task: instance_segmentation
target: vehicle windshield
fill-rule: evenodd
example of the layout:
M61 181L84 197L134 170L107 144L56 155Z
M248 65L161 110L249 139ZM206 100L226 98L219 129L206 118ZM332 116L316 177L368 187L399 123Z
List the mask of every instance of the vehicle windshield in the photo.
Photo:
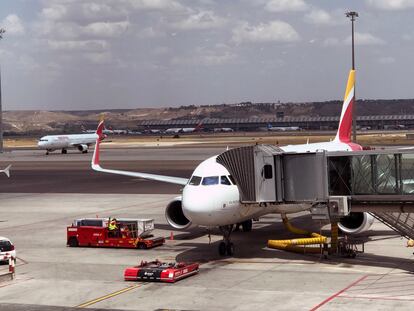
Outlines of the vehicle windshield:
M0 241L0 251L3 252L11 251L12 249L12 243L11 245L10 241L6 241L2 240L4 241Z
M192 176L191 180L189 181L189 185L193 185L196 186L200 185L201 180L202 178L198 176Z
M202 185L217 185L219 181L219 177L217 176L211 176L207 177L204 177L202 181Z

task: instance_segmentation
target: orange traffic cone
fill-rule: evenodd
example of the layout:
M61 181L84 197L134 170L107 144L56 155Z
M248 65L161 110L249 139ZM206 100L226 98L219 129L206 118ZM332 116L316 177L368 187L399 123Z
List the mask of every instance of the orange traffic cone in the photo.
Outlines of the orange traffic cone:
M172 231L171 230L170 236L170 240L173 241L174 240L174 236Z

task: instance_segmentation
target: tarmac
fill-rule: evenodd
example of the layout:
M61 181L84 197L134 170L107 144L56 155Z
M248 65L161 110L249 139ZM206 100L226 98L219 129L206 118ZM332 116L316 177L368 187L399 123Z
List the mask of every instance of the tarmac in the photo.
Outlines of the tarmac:
M18 256L15 280L0 283L0 310L58 311L85 308L92 310L359 310L412 310L414 306L414 260L413 249L404 247L407 241L377 221L371 229L357 238L365 242L365 252L357 255L356 259L330 256L326 259L319 255L297 254L268 249L266 245L268 239L292 237L285 231L278 215L268 215L253 224L253 232L236 232L231 236L236 248L235 257L219 257L217 249L221 236L218 230L211 231L210 240L205 229L193 227L182 231L173 230L165 221L164 210L169 201L180 194L180 187L171 185L92 172L89 167L91 154L80 154L73 151L68 155L56 154L45 156L42 151L22 150L0 155L0 168L12 162L11 179L0 174L0 235L9 237L15 244ZM77 217L109 217L154 218L156 225L154 235L167 237L166 245L148 250L88 248L70 248L66 246L66 228ZM103 149L101 156L102 166L106 167L154 172L166 175L189 177L193 167L207 157L222 152L222 148L147 148ZM144 260L197 261L201 263L199 274L172 284L123 281L123 270ZM298 227L328 233L325 228L313 222L308 214L302 213L292 217L292 223ZM0 271L7 269L7 265L0 267ZM171 231L174 239L170 241Z

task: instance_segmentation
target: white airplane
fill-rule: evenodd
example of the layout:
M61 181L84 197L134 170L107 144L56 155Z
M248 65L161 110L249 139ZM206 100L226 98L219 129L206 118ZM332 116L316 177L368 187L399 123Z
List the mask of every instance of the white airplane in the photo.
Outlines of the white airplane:
M219 227L223 234L223 240L219 245L219 255L232 255L234 251L234 246L229 239L235 223L242 223L244 227L251 229L251 220L269 213L281 213L286 214L309 210L312 205L306 204L295 204L273 205L265 207L258 204L247 207L241 205L239 190L228 170L216 161L217 155L207 159L197 166L193 172L190 179L135 172L101 168L99 158L99 140L98 138L91 164L93 170L97 171L177 184L184 186L181 196L177 197L167 205L165 213L167 222L173 227L179 229L185 229L192 225L196 225L208 227ZM352 107L354 100L354 80L355 72L351 70L349 76L338 131L334 141L328 142L285 146L280 148L287 152L314 152L318 150L335 151L341 151L362 150L361 146L351 142ZM339 225L341 229L349 233L357 233L368 229L374 221L373 217L366 213L354 213L347 217L344 222ZM98 127L97 134L102 135ZM104 127L101 122L100 128Z
M182 128L169 128L167 129L166 129L164 133L169 134L176 134L181 132Z
M230 128L215 128L214 127L213 132L234 132L234 129Z
M300 127L295 126L287 127L274 127L270 125L271 126L268 126L267 130L270 131L283 131L281 132L288 131L297 131L301 130Z
M103 130L102 128L100 136L96 133L77 134L63 135L49 135L41 137L38 142L38 148L46 151L46 155L58 149L61 149L62 154L66 154L68 148L77 148L80 152L84 153L88 153L88 148L96 142L99 137L100 141L106 137L102 132Z
M4 173L7 177L10 177L10 169L12 165L11 164L9 165L5 168L6 169L0 170L0 173Z

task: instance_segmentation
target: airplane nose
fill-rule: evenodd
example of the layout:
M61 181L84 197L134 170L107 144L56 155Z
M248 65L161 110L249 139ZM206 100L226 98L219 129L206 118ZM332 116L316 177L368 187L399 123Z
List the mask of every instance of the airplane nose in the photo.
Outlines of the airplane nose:
M196 225L207 226L212 226L223 225L233 223L231 219L233 219L235 211L235 206L228 206L228 200L238 200L238 194L237 189L229 190L227 191L225 197L223 197L223 189L213 186L187 186L183 189L182 202L183 214Z

